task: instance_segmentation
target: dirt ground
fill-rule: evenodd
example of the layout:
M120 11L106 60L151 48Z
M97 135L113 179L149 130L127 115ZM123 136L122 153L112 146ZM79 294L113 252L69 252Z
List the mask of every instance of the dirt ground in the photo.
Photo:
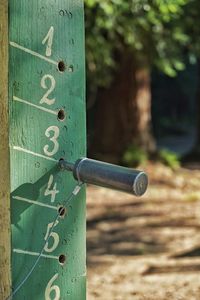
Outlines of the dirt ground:
M138 198L111 190L89 186L88 191L88 234L87 238L88 256L88 300L191 300L200 300L200 165L191 165L186 168L182 168L175 172L170 169L159 164L149 164L146 168L150 178L150 185L147 193L142 198Z

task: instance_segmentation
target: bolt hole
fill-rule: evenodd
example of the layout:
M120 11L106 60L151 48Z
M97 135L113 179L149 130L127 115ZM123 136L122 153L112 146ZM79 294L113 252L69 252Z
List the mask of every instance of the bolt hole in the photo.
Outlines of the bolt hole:
M58 64L58 68L60 72L64 72L66 68L65 63L62 61L61 60Z
M62 265L64 265L64 264L66 261L66 256L63 254L61 254L58 259L59 259L59 263Z
M57 114L58 120L63 121L65 118L65 111L62 109L61 108L58 112L58 116Z
M66 214L67 211L65 207L61 206L60 208L59 206L58 212L60 217L64 218Z
M60 158L59 161L59 165L60 169L64 171L65 170L64 165L64 158Z

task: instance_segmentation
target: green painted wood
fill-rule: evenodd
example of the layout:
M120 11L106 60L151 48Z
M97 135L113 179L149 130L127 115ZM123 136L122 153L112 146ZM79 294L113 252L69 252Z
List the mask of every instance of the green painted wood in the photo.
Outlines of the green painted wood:
M56 165L60 157L72 162L84 155L86 151L85 124L85 71L83 1L79 0L13 0L9 0L9 37L10 41L9 54L9 84L10 148L12 244L12 288L15 289L21 282L29 271L36 259L44 243L44 239L54 220L58 209L76 185L71 173L61 172ZM47 300L69 299L74 300L84 300L86 296L86 291L85 203L85 192L84 187L78 196L68 204L67 212L64 218L60 218L53 231L40 261L30 278L12 299ZM65 120L58 120L58 110L63 110L65 114ZM61 254L66 257L64 265L60 264L58 258Z

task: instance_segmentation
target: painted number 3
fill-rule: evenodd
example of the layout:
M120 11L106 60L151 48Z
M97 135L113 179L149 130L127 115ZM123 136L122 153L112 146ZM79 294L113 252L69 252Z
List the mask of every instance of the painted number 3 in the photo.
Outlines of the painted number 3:
M49 138L50 140L54 145L52 150L51 151L48 149L52 148L48 145L45 145L43 149L45 154L48 156L53 156L56 152L57 154L57 152L59 148L59 144L57 140L59 136L59 128L56 126L50 126L50 128L49 126L45 132L45 136ZM53 132L53 137L51 133L51 132Z

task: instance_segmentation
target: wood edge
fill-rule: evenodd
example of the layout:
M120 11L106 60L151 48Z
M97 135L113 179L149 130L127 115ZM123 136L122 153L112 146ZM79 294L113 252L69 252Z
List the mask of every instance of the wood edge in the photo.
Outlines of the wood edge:
M9 138L8 103L8 0L1 0L0 3L0 71L1 69L0 76L0 129L1 127L0 134L0 299L4 300L9 296L11 288L11 252L10 219L10 173L9 150Z

